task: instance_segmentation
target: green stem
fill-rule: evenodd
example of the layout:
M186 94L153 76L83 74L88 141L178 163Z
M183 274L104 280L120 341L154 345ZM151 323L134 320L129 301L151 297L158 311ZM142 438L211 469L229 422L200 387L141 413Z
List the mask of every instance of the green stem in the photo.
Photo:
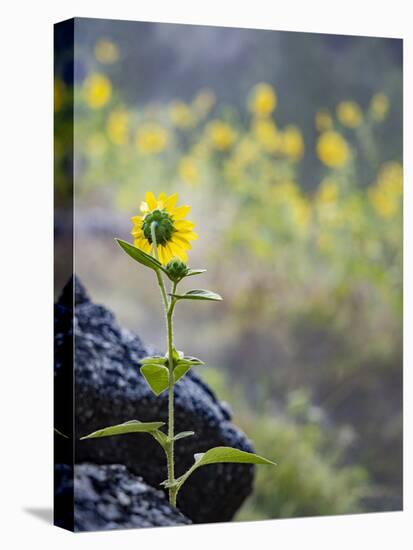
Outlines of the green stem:
M163 278L160 270L156 269L156 274L162 297L165 313L167 328L167 343L169 371L168 404L168 442L165 450L167 461L168 481L170 485L169 490L169 501L171 505L176 506L176 495L174 467L174 384L173 371L174 367L173 350L173 313L176 302L175 298L168 299ZM158 259L156 235L155 229L157 224L154 221L151 225L151 232L153 251L153 255ZM173 283L172 295L176 290L177 283Z

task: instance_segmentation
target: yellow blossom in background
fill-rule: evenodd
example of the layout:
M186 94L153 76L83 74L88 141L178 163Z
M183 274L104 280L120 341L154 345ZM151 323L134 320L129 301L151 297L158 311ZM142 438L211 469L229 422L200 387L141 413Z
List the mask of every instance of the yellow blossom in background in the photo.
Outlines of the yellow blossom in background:
M60 79L56 78L54 81L54 111L59 111L62 107L64 103L65 89L66 88L64 82Z
M220 120L212 120L207 126L207 134L213 147L219 150L225 150L229 148L233 145L235 141L237 136L235 132L230 125Z
M246 135L239 143L236 149L235 156L234 158L236 159L244 166L250 165L252 163L258 158L259 154L259 149L257 144L254 140L247 136Z
M290 125L285 128L281 134L281 149L283 153L294 160L300 160L304 153L304 143L302 134L300 130L296 126Z
M266 83L259 83L252 89L249 101L249 110L254 114L258 116L269 116L275 109L277 105L277 96L274 88L270 85Z
M378 183L382 186L389 192L397 196L401 195L403 191L403 169L401 164L397 162L385 162L381 168L378 175Z
M375 120L379 122L383 121L386 117L389 109L389 101L388 96L381 92L373 95L370 104L369 109L372 116Z
M333 204L337 202L338 194L338 187L337 182L330 178L325 178L321 183L318 189L316 198L318 203L326 205Z
M363 116L362 111L360 107L356 102L352 101L341 101L337 106L336 112L338 120L345 126L350 128L354 128L359 127L363 120Z
M140 205L141 214L131 218L133 225L131 233L134 239L134 245L149 255L154 247L153 245L151 227L154 221L156 224L155 233L157 246L156 251L160 261L164 265L173 258L176 257L187 263L188 258L186 251L192 248L190 242L199 238L193 230L195 224L185 219L190 210L191 206L176 206L178 199L178 193L168 196L164 193L160 193L157 199L151 192L147 192L145 199Z
M319 158L326 166L334 168L337 167L341 167L345 165L349 159L350 153L348 145L345 139L338 132L330 130L322 133L317 141L316 150Z
M204 118L210 111L214 105L216 100L215 95L213 91L209 89L203 89L196 95L192 103L192 107L200 118Z
M323 131L330 130L333 126L333 122L332 118L330 114L327 109L322 109L316 113L315 121L316 129L321 132Z
M282 144L282 139L280 134L273 120L265 119L258 119L253 122L252 130L254 135L258 142L266 152L272 153L279 152Z
M86 153L91 157L101 157L106 153L107 149L107 141L103 133L99 132L95 132L88 137L86 144Z
M185 183L191 186L196 186L199 182L199 173L196 162L194 159L189 156L185 156L180 159L178 169L178 173L181 180Z
M109 114L106 127L107 133L110 139L114 144L119 145L125 145L128 140L128 115L126 111L122 109L118 109Z
M119 59L119 50L116 44L111 41L106 39L102 39L97 42L95 46L95 56L98 61L103 64L111 64L115 62Z
M194 124L194 117L189 106L185 103L181 101L176 100L171 103L169 107L169 116L172 123L174 125L178 128L188 128Z
M89 107L93 109L99 109L105 106L110 100L112 93L112 86L110 81L104 74L94 73L87 77L84 83L85 100Z
M369 187L368 192L368 196L369 200L377 214L384 218L389 218L394 216L398 211L401 204L401 198L403 187L403 173L402 166L398 163L394 162L384 163L380 170L375 184Z
M160 153L168 146L169 136L167 129L157 123L153 122L154 123L145 123L137 130L136 137L136 146L139 152L147 155Z
M311 207L308 199L304 196L296 182L287 180L274 185L271 195L272 204L275 208L280 210L280 214L287 213L290 222L293 227L300 230L301 234L304 234L304 231L308 225L311 218Z

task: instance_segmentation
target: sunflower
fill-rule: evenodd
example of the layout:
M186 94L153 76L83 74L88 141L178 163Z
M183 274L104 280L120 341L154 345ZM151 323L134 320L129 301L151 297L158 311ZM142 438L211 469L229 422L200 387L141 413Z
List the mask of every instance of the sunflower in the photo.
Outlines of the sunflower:
M155 233L157 248L156 252L160 261L165 265L171 259L176 257L185 262L188 260L186 250L191 249L190 241L195 240L199 237L193 230L195 224L184 219L189 212L191 207L186 205L176 206L178 199L178 192L168 197L165 193L160 193L157 200L152 192L147 192L145 198L140 207L142 214L131 218L134 225L131 233L134 239L134 245L138 248L149 254L153 251L153 247L151 229L153 222L156 222L155 229Z

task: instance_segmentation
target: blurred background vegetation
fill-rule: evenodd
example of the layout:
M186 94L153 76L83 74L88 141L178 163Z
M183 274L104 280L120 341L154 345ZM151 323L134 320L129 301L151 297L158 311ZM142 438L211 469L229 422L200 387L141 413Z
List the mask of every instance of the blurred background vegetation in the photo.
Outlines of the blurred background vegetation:
M112 241L115 236L130 240L130 217L137 213L145 192L180 192L180 201L193 205L191 217L200 236L190 256L190 265L209 269L199 286L219 291L226 300L218 306L184 304L176 318L177 347L201 357L210 364L201 373L221 399L228 400L236 420L263 455L277 459L279 468L258 470L255 491L239 513L238 520L400 509L402 505L402 50L401 40L238 29L81 19L76 22L76 44L73 80L70 60L61 55L55 83L55 116L60 129L55 142L57 197L70 193L70 129L74 106L74 157L76 224L75 268L94 299L110 307L123 322L157 350L164 348L160 302L152 276L126 260Z

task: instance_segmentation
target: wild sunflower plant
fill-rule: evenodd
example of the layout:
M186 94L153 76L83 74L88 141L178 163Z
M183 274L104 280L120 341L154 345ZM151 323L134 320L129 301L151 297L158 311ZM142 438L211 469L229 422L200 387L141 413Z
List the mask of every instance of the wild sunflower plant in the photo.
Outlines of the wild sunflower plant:
M178 477L175 476L174 446L176 441L195 435L193 431L175 433L174 422L174 386L192 367L204 365L203 361L193 356L186 355L175 348L173 330L173 317L176 305L180 302L188 300L209 301L222 301L221 295L209 290L201 289L190 290L184 293L178 292L178 285L183 279L202 274L206 269L190 269L187 264L188 259L187 250L191 249L191 242L199 237L194 231L195 224L185 219L190 210L190 206L177 206L178 193L168 196L163 192L157 198L148 191L140 207L141 214L132 218L133 226L131 233L134 239L134 245L119 239L115 239L124 252L141 265L154 271L159 286L166 319L167 335L167 350L165 355L153 355L140 360L140 371L152 392L157 396L168 391L168 418L167 427L163 421L142 422L138 420L132 420L98 430L82 438L87 439L134 433L149 433L162 448L165 454L167 467L167 479L160 484L168 490L170 504L176 507L176 501L179 490L194 471L203 466L219 463L242 463L276 465L272 461L258 455L230 447L220 446L194 455L194 463L186 472ZM165 277L170 281L170 292L166 290Z

